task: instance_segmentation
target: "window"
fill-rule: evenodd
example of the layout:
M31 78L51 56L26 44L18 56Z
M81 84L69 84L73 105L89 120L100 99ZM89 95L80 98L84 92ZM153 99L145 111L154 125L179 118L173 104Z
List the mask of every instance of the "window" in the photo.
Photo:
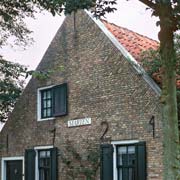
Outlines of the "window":
M27 149L25 152L25 179L28 180L57 180L57 175L58 169L57 164L57 148L52 148L48 149Z
M57 116L62 116L67 114L67 84L65 83L57 86L52 86L38 89L38 120L52 119L53 118Z
M41 91L41 117L43 118L47 118L52 117L52 109L53 111L52 106L52 88L50 89L46 89Z
M50 158L51 158L50 154L50 150L42 150L38 152L38 164L39 176L39 180L50 180Z
M111 144L105 144L101 145L101 180L146 180L146 149L145 142L130 141L126 141L127 144L124 144L124 142L115 143Z
M118 180L126 180L124 179L131 180L135 180L135 169L136 161L135 146L129 145L127 146L117 146L116 150L117 150L117 168L117 172Z

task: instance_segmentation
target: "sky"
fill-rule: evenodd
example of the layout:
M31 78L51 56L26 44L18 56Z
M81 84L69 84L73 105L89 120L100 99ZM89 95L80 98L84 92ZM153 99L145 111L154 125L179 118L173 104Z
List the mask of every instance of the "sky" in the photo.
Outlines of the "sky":
M36 19L27 18L26 21L27 25L33 32L31 36L33 37L34 41L33 45L26 47L26 51L18 47L14 47L14 48L7 46L1 49L0 50L0 54L4 56L8 60L10 60L14 62L18 62L27 66L31 69L35 69L38 64L42 58L52 39L61 25L64 19L64 15L58 16L53 17L49 12L45 12L36 15ZM141 3L137 0L132 0L128 1L124 0L118 0L117 11L114 13L106 15L108 21L118 25L129 29L149 37L153 39L157 40L157 36L159 29L156 25L157 19L151 16L150 10L146 10L146 6Z

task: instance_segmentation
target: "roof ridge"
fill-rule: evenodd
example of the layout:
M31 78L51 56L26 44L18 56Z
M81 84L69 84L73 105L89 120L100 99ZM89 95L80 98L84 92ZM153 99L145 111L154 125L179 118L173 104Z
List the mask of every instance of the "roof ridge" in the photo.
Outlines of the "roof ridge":
M155 42L159 44L159 41L153 39L145 35L143 35L139 33L129 29L125 27L123 27L114 23L108 21L104 19L99 19L102 21L104 21L108 24L110 24L117 27L117 28L121 28L128 31L136 34L140 36Z

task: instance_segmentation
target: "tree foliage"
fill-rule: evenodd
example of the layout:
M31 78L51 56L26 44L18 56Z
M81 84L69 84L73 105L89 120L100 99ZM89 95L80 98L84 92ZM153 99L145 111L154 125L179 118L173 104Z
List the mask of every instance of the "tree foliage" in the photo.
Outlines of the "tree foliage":
M141 57L141 63L142 65L145 69L148 74L155 80L157 84L159 84L162 89L162 74L163 76L162 67L162 63L160 55L160 49L155 50L153 49L149 49L149 50L142 52ZM176 54L176 85L178 90L180 90L180 34L178 33L176 33L174 39L174 47Z
M22 91L24 86L24 82L23 80L26 75L26 72L27 68L17 63L13 63L5 60L0 56L0 120L1 122L5 122L7 119L8 115L12 110L14 106L15 103L19 97Z
M155 50L154 49L150 49L141 53L141 64L145 69L147 73L151 76L158 85L162 88L162 74L163 76L162 68L162 64L159 49ZM174 41L174 45L176 53L177 58L176 61L176 78L177 96L177 101L178 113L179 129L180 131L180 34L176 33L175 36Z
M38 11L43 9L47 10L53 14L54 16L57 12L57 14L61 14L63 10L65 14L68 14L72 12L76 12L79 9L88 9L94 7L94 11L97 16L104 16L106 11L107 12L111 12L115 10L115 8L111 6L115 4L117 0L61 0L18 0L20 1L14 0L1 0L0 3L0 33L1 31L0 38L0 47L5 44L6 44L8 38L13 36L15 41L15 44L22 45L22 46L26 45L29 39L29 35L31 32L27 27L25 23L24 22L24 18L27 17L34 17L34 13Z
M23 46L26 45L29 40L29 35L31 32L27 27L25 23L24 22L24 18L27 17L34 17L34 13L40 10L45 9L49 11L53 14L55 14L55 12L60 12L63 10L62 9L58 4L60 0L48 1L50 0L18 0L20 1L14 0L1 0L0 3L0 33L1 31L0 38L0 46L1 46L7 43L8 38L13 36L15 40L15 44L16 43Z

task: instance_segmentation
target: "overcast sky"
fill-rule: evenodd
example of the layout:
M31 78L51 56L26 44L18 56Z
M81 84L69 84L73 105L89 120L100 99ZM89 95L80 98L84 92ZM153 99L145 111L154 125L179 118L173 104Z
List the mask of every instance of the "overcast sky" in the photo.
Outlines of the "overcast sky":
M36 15L36 20L28 18L26 22L30 30L34 31L32 35L34 39L35 43L26 49L28 50L25 51L17 47L13 49L9 47L5 47L2 49L0 49L0 54L5 56L9 60L21 63L22 64L28 65L30 69L35 69L37 65L41 59L44 53L55 34L62 23L65 16L57 16L53 17L50 13L45 13ZM146 6L145 6L137 0L125 1L127 0L119 0L118 1L122 3L117 5L118 10L114 13L107 15L107 20L121 26L125 27L129 29L157 40L157 34L159 30L155 25L157 20L153 16L152 18L150 10L146 10Z

